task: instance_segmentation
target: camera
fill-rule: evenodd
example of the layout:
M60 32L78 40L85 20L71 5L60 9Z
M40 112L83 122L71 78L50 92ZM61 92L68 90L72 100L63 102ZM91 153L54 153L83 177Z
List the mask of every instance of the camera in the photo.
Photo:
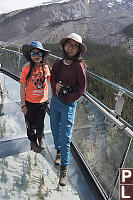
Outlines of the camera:
M63 97L71 93L72 92L72 88L71 85L63 85L60 90L58 94L59 97Z

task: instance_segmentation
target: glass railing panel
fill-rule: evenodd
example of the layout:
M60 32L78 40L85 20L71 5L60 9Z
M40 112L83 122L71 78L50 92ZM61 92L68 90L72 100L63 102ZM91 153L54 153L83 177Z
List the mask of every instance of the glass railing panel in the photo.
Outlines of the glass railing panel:
M81 152L87 163L96 177L107 194L108 196L110 192L111 192L113 183L114 180L121 160L122 155L125 150L125 146L127 139L128 141L128 136L125 134L123 130L121 130L117 127L111 122L108 121L110 120L105 119L104 115L92 104L84 98L82 98L78 103L76 114L75 124L73 134L73 138ZM113 198L116 200L119 198Z
M21 53L11 50L3 49L1 49L0 59L1 67L5 69L18 76L20 76L21 71L23 66L27 63L26 59L23 57Z
M112 110L116 109L115 108L116 101L116 97L119 91L122 87L118 85L114 84L116 83L111 83L111 85L108 85L105 81L101 82L99 81L103 78L100 77L100 80L95 80L95 78L91 77L87 74L87 78L89 81L87 91L101 102L111 109ZM128 90L125 88L123 88L124 93L122 96L124 99L124 103L121 115L122 118L132 125L133 119L133 114L132 116L133 110L133 97L132 99L133 93L132 94L131 90L132 89Z
M117 183L117 184L112 197L111 199L114 200L118 200L119 198L119 179Z
M29 64L22 54L23 53L21 53L17 51L5 49L3 49L5 48L1 49L0 57L0 61L1 67L5 69L18 76L20 76L22 69L24 66ZM47 61L49 64L51 69L51 66L52 68L54 62L56 59L60 59L61 58L50 54L51 55L47 56Z
M2 86L7 95L8 97L9 95L9 98L14 100L16 102L20 102L20 83L14 80L8 76L2 73L0 73L0 79L2 83Z
M0 131L1 129L0 137L10 137L10 136L26 134L26 130L25 125L23 113L21 112L20 99L20 83L16 81L4 74L0 73L0 79L2 83L3 88L5 92L5 94L4 95L0 95ZM51 131L50 126L49 117L47 113L46 112L45 123L45 132L49 132Z
M10 137L12 136L26 134L26 130L25 126L23 113L21 112L20 101L19 87L20 87L18 82L12 79L6 75L0 73L0 80L1 80L4 91L5 92L4 95L0 95L0 114L0 138Z
M122 167L125 168L133 168L133 141L132 140L130 141L131 143L128 154L127 155L124 166Z
M5 93L3 102L1 102L0 107L1 110L0 111L1 112L0 117L0 138L10 137L12 136L26 134L26 130L24 120L23 113L21 111L20 105L19 105L15 102L13 102ZM1 100L1 96L0 98Z
M121 168L133 168L133 155L132 157L133 153L133 143L131 138L129 136L126 141L125 151L122 158L123 163L122 166L121 165L119 169ZM112 185L112 190L110 194L110 196L112 200L119 199L119 189L120 191L119 186L119 171L118 169L117 175L117 179L115 180L117 180L114 185ZM116 184L116 187L113 186L115 186Z

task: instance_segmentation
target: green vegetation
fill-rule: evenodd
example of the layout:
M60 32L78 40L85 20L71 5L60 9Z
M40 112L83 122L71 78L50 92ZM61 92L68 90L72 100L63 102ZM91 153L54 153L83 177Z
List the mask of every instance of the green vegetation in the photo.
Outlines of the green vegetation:
M133 76L132 72L133 64L133 56L129 55L126 51L117 47L111 47L108 45L101 45L88 40L85 40L85 44L87 45L88 49L87 53L86 51L85 59L88 66L88 70L95 73L96 74L121 86L131 91L133 91ZM115 90L96 80L95 79L88 76L88 92L90 93L97 98L111 109L115 109L115 98L114 93L118 93ZM132 124L133 118L133 108L132 99L128 98L129 97L124 96L125 102L122 114L122 117L130 123Z
M133 76L131 72L132 71L133 63L133 57L126 52L126 50L121 49L117 47L111 47L108 45L102 45L94 43L88 40L86 40L85 43L87 44L88 48L87 52L85 56L86 59L85 59L88 66L88 70L93 72L100 76L104 77L104 78L122 86L130 90L133 90L133 79L132 81Z
M122 34L123 32L127 37L132 38L133 38L133 24L131 24L129 25L122 30Z
M51 43L45 43L47 44L43 44L44 48L48 49L49 51L50 49L50 53L56 55L56 56L60 56L61 58L62 54L61 48L59 44Z

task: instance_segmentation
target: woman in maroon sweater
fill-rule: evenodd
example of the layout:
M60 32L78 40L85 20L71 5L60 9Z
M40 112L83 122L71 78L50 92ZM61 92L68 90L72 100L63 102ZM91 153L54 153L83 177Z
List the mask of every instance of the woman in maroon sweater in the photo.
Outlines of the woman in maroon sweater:
M50 118L51 128L54 140L55 149L57 150L57 154L54 162L56 166L57 165L61 165L60 172L60 178L59 183L61 186L65 186L67 181L67 166L70 161L70 146L72 135L72 131L74 123L75 113L77 104L76 100L82 96L86 89L86 75L83 62L80 57L81 53L85 52L87 48L85 44L82 43L82 37L75 33L73 33L68 36L60 40L60 44L62 47L64 57L63 60L58 60L54 63L51 74L51 85L53 93L51 101L50 110Z

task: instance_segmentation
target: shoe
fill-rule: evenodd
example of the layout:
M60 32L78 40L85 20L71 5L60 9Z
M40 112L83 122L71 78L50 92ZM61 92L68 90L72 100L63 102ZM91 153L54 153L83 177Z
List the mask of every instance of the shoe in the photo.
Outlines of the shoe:
M61 158L60 154L60 150L57 150L57 153L54 163L57 167L58 166L60 165Z
M5 95L5 91L3 90L1 90L1 95Z
M38 139L38 142L41 149L45 149L46 147L45 141L44 141L43 137L40 139Z
M37 143L37 142L30 141L32 142L30 142L31 150L32 150L38 153L41 151L41 150L38 144Z
M4 112L2 112L1 114L0 112L0 117L3 116L4 116Z
M60 170L60 174L59 185L62 186L66 186L67 180L67 166L61 166Z

